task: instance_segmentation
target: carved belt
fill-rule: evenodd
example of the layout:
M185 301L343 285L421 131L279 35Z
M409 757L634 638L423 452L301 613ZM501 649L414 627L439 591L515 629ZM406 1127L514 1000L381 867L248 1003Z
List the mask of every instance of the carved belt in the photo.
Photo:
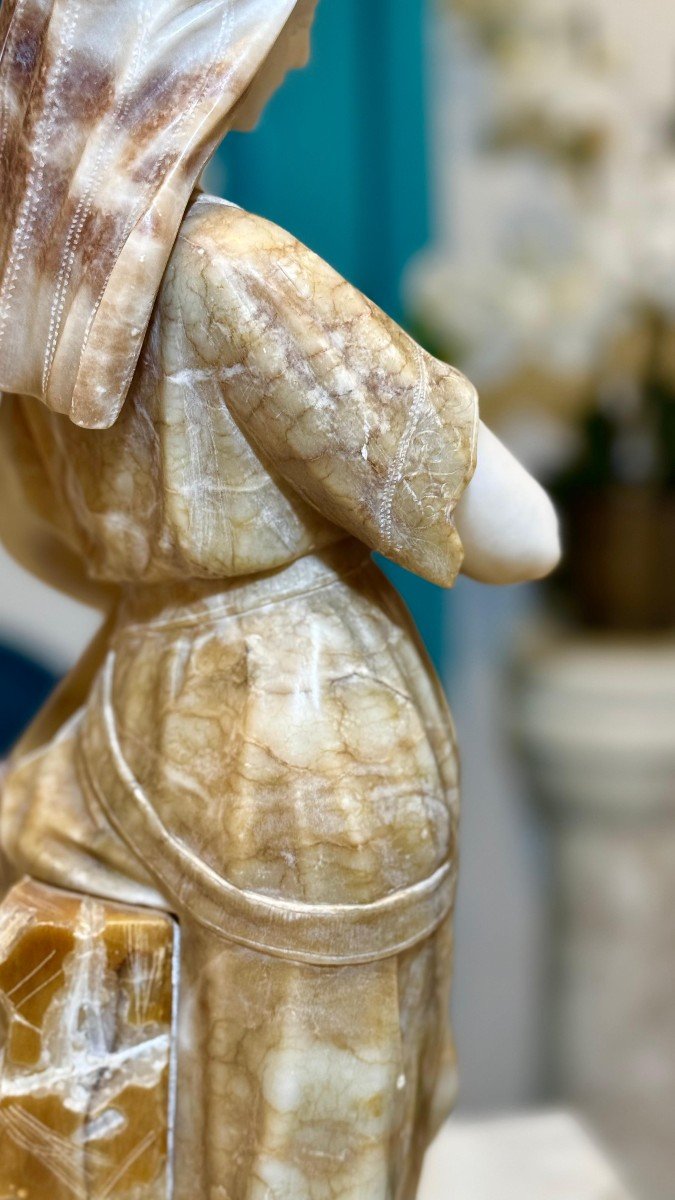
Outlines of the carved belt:
M80 763L92 806L100 809L112 828L152 875L178 915L183 913L226 938L266 954L317 965L359 964L393 956L424 940L440 925L453 906L456 882L456 867L448 861L427 879L367 904L314 904L276 898L235 886L206 864L194 851L166 828L125 758L117 734L112 697L112 685L115 655L109 654L88 707L79 742Z

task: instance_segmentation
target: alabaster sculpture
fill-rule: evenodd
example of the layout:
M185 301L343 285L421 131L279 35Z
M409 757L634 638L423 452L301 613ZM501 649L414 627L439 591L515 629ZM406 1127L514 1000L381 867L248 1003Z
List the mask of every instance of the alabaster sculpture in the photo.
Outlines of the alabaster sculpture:
M457 857L457 761L451 721L436 679L401 601L369 557L373 549L443 587L453 585L463 560L476 576L497 581L540 575L556 557L555 523L544 495L479 423L475 390L458 371L434 359L312 252L270 222L194 190L204 165L227 129L250 126L288 68L305 61L313 3L268 0L4 0L0 76L0 359L3 540L27 568L66 592L99 604L105 615L100 635L18 745L5 773L0 824L8 887L0 912L0 1196L39 1200L411 1200L425 1148L451 1106L455 1085L448 1012Z

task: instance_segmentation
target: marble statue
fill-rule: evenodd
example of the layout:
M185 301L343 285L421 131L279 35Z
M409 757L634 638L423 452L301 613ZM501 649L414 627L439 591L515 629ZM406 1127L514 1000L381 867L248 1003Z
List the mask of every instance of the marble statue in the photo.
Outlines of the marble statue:
M201 170L228 129L249 127L288 69L305 61L314 3L290 0L4 0L0 21L0 357L1 533L18 561L55 586L102 607L102 632L17 746L6 771L0 814L0 841L11 885L0 909L0 1196L20 1200L410 1200L426 1146L451 1105L455 1070L447 1017L457 856L457 759L451 721L437 681L405 609L369 556L373 549L443 587L452 586L460 569L495 583L539 576L557 559L557 524L546 496L479 421L475 389L458 371L436 360L313 253L270 222L198 191Z

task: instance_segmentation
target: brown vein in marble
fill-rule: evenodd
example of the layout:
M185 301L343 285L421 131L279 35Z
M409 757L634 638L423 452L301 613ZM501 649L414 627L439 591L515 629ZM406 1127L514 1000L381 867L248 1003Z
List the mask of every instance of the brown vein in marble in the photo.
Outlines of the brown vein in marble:
M86 426L105 426L114 421L125 398L163 272L193 186L220 137L242 116L247 124L254 96L259 108L290 66L306 57L306 32L311 12L305 0L272 0L263 6L253 0L219 0L206 6L195 0L117 0L103 7L88 0L24 0L2 6L6 38L0 66L1 130L0 183L5 205L0 242L0 387L35 396Z
M453 583L463 558L452 511L475 466L476 392L458 372L432 358L361 294L288 234L261 219L205 197L192 204L168 265L125 405L110 429L85 430L23 395L9 397L0 410L6 503L0 505L0 524L22 562L63 587L115 597L100 638L23 743L8 772L0 815L0 838L13 870L109 899L78 902L89 915L123 901L163 906L179 914L183 931L174 1200L292 1196L294 1200L347 1200L370 1194L412 1200L424 1148L452 1098L452 1056L446 1022L456 850L458 780L453 728L439 687L403 606L367 555L374 548L435 582ZM35 1108L34 1085L15 1082L2 1135L30 1179L25 1125L35 1119L71 1141L75 1126L90 1197L121 1200L145 1166L166 1167L166 1083L147 1076L155 1099L125 1143L103 1070L94 1081L66 1056L63 1078L52 1070L47 1083L60 1105L56 1124ZM22 1039L32 1081L45 1033L31 1009L72 986L50 944L39 960L22 952L27 1015L10 1006L12 1039ZM69 322L68 233L55 240L48 310ZM59 938L75 937L75 915L56 892ZM121 356L111 370L124 378L136 361L114 320ZM141 1011L157 985L155 964L145 955L147 983L134 991ZM20 905L10 896L0 940L23 926ZM132 1055L106 1059L122 1075L145 1061L132 1038ZM67 1076L84 1098L77 1114L61 1103ZM93 238L99 282L110 266ZM67 230L79 229L78 197L67 215ZM157 1047L149 1036L144 1051L156 1066ZM106 1011L99 987L93 1007ZM104 1169L97 1155L114 1150Z

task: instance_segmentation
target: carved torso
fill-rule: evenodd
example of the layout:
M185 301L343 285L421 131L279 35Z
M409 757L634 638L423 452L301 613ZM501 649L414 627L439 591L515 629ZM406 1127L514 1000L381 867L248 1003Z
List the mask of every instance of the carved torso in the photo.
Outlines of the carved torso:
M119 419L108 431L86 431L28 399L14 398L3 421L28 502L60 532L94 578L123 585L108 663L110 695L104 699L99 685L88 708L113 715L115 728L97 736L118 741L126 764L171 836L234 886L294 901L372 903L412 886L440 887L447 900L454 863L457 779L453 737L447 712L402 605L348 529L403 563L450 582L462 555L451 521L452 508L471 471L476 414L473 392L460 375L429 357L379 311L286 233L230 206L203 198L192 207L167 272L129 397ZM105 785L123 807L128 790L112 766ZM151 872L171 893L174 886L155 863ZM262 279L258 264L271 257L274 270ZM96 777L103 756L100 747L88 770Z

